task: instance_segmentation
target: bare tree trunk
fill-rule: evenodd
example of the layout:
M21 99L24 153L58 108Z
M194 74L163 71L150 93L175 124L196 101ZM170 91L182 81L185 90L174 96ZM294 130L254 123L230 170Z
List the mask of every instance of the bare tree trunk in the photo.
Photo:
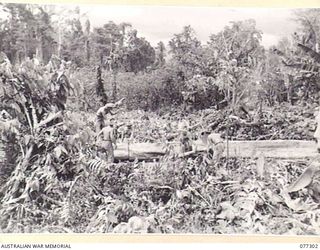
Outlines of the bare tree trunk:
M113 74L112 89L112 96L113 102L116 102L117 100L117 78L116 80L117 75L117 71L115 70L113 70Z
M85 43L86 57L87 63L89 63L91 58L90 43L88 39L87 39Z
M235 84L233 84L232 89L232 110L235 111L236 101L236 88Z
M287 99L290 104L293 104L292 91L293 93L292 84L292 76L288 75L287 75L285 79L286 80L287 90Z
M97 68L97 82L96 93L99 98L100 96L100 102L104 105L108 102L108 98L105 92L102 76L101 68L99 65Z

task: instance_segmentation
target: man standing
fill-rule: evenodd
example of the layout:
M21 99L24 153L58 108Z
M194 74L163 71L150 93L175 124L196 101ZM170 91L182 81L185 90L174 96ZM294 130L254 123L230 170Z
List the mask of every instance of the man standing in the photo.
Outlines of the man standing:
M106 122L106 126L98 133L97 137L97 141L98 151L99 151L105 155L105 157L104 158L108 161L106 162L113 163L114 161L114 150L116 147L116 134L115 129L113 125L113 121L111 119L110 122Z
M203 142L203 143L207 145L207 152L208 156L213 160L211 161L219 162L222 155L225 149L225 143L221 136L221 134L217 133L212 132L214 131L204 131L202 132L201 133L201 139Z
M182 91L181 94L182 92L183 102L183 107L184 111L190 112L192 111L195 104L196 91Z
M105 120L105 115L109 114L114 115L116 114L111 112L111 111L116 108L117 108L122 105L124 98L123 98L117 102L113 103L108 103L100 108L98 110L96 114L96 133L98 133L105 127L105 123L104 118Z

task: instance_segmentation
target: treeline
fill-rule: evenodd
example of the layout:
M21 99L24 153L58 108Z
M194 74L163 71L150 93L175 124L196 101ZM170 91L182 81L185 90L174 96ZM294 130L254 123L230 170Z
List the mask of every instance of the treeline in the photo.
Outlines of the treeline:
M234 109L244 103L255 108L264 104L272 105L283 102L317 101L319 89L319 63L320 11L316 9L300 10L293 13L295 21L299 23L299 30L270 49L265 49L261 44L262 32L258 30L254 20L232 22L217 34L212 34L206 44L202 44L191 27L186 25L180 33L174 35L167 45L160 41L155 48L144 38L139 36L138 31L128 23L117 24L111 21L100 27L92 27L88 18L82 14L79 7L73 9L49 5L2 4L2 11L6 14L0 23L0 50L6 54L13 65L17 66L29 59L35 58L45 66L53 56L71 62L70 81L76 90L73 94L72 102L75 108L91 109L96 110L102 100L92 101L99 95L106 94L107 99L118 99L125 96L128 109L155 109L182 105L189 93L193 96L188 104L197 109L228 106ZM96 92L98 82L104 86L101 90L107 93ZM101 78L99 75L97 67L102 71Z
M114 63L113 68L121 65L125 71L136 72L143 70L155 61L155 51L147 40L143 38L138 37L136 30L132 29L130 24L122 23L118 25L110 21L102 27L92 28L89 20L82 15L79 7L71 9L48 5L3 4L1 9L6 14L6 18L1 20L0 45L1 51L5 52L12 64L19 64L27 58L35 58L44 63L48 63L53 54L64 60L71 61L77 67L82 67L90 65L94 63L108 64L111 59Z

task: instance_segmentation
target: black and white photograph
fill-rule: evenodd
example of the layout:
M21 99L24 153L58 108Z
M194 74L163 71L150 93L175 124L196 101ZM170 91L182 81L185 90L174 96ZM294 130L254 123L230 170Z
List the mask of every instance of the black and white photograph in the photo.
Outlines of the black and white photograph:
M76 4L35 4L0 2L0 234L24 233L45 234L51 233L122 234L261 235L320 236L320 8L247 8L147 5Z

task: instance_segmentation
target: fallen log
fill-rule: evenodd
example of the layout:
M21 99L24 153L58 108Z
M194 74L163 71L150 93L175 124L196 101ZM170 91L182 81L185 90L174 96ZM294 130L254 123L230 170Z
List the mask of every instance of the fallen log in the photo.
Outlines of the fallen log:
M270 141L229 141L228 146L228 153L229 157L257 157L262 154L266 157L271 158L298 159L301 158L312 158L319 155L316 149L316 143L313 141L287 140L272 140ZM165 155L167 151L167 146L163 143L119 143L115 152L115 160L132 160L136 159L141 160L155 160ZM171 145L174 151L177 155L182 157L195 156L200 153L206 153L206 145L199 141L194 141L195 146L194 150L181 155L179 151L179 147L178 143L174 143ZM222 155L227 156L227 146L223 154Z

